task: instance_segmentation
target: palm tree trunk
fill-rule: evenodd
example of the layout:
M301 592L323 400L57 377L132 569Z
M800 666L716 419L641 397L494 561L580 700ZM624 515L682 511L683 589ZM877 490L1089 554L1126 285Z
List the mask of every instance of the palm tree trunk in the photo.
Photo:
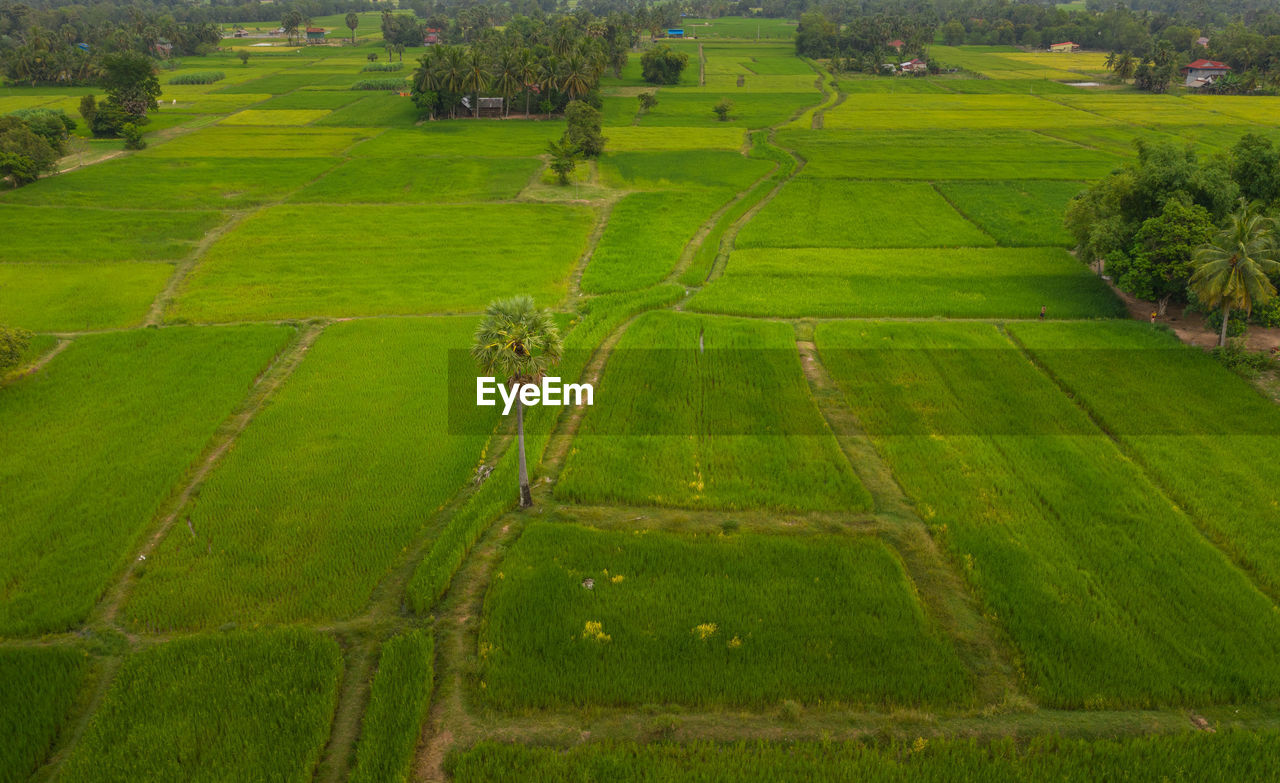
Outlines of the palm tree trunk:
M1231 310L1231 305L1228 303L1224 303L1224 309L1221 330L1220 332L1219 347L1225 347L1228 332L1229 318Z
M517 419L520 501L520 508L529 508L533 505L531 495L527 466L525 445L523 404L519 397L521 386L517 385Z

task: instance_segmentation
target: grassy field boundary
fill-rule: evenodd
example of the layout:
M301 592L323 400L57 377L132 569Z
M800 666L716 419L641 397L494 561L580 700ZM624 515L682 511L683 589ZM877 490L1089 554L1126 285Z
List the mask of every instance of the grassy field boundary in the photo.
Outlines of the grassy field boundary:
M900 556L926 610L954 642L963 662L974 675L979 701L1003 709L1023 709L1031 705L1018 688L1012 647L985 618L976 599L936 543L886 463L860 425L856 415L844 402L842 393L827 370L815 343L800 333L797 346L813 398L834 432L837 440L862 483L871 492L877 513L893 519L898 524L890 525L883 536Z
M162 507L157 520L150 525L141 546L133 553L124 571L106 592L89 618L88 625L99 624L114 625L135 580L138 568L174 527L182 512L196 495L201 485L256 415L287 380L328 323L324 321L314 321L299 330L256 379L248 395L238 408L218 429L204 451L189 471L188 477Z

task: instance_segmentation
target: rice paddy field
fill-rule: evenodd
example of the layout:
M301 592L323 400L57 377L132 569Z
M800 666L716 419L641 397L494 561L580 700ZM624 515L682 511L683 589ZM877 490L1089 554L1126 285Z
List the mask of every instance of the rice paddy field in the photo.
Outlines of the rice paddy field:
M1276 138L1277 98L1142 94L1104 81L1104 53L933 46L930 55L959 72L918 79L833 74L793 54L794 19L684 18L690 67L641 115L639 52L602 83L605 153L556 186L545 148L566 130L561 118L421 120L407 96L353 89L373 53L386 63L378 13L361 13L353 44L342 15L317 19L334 45L257 47L237 38L161 73L161 102L140 152L86 137L61 172L0 196L0 323L35 333L18 366L0 381L0 781L1018 780L1270 780L1280 777L1279 415L1271 397L1165 330L1129 320L1122 300L1073 253L1061 216L1072 196L1133 158L1137 139L1183 142L1210 156L1250 132ZM595 385L590 408L530 408L524 441L535 507L517 508L517 439L510 419L474 406L473 332L488 302L521 293L552 310L566 347L554 374ZM0 87L0 113L44 105L74 112L85 89ZM722 98L734 103L724 123L711 110Z

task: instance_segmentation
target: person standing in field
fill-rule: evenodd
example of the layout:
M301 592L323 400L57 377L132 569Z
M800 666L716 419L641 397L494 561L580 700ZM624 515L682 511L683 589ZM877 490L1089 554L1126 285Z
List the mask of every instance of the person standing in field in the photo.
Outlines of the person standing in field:
M1046 317L1046 311L1047 305L1042 305L1039 316L1039 319L1043 321Z

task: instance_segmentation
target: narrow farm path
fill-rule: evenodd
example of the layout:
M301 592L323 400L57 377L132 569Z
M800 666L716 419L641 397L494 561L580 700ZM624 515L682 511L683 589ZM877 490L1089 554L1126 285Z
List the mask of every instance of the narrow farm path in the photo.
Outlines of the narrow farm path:
M89 625L115 625L118 614L134 583L137 570L170 531L202 484L253 418L291 375L327 324L323 321L313 321L300 330L259 376L238 409L220 426L178 491L163 506L156 522L140 547L133 553L120 578L108 590L90 617Z
M953 641L962 659L974 675L979 702L988 705L1030 705L1019 691L1014 666L1015 655L1010 645L999 640L997 631L984 617L979 603L936 544L927 527L851 409L846 405L843 395L824 365L814 341L802 338L797 341L802 367L813 397L855 473L873 496L876 512L896 523L888 526L883 536L896 548L928 612Z
M330 735L312 780L316 783L338 783L346 779L354 759L354 752L362 717L368 702L373 671L381 638L363 637L340 637L344 666Z
M60 768L84 734L92 717L97 711L124 662L124 652L101 656L96 658L87 683L64 728L60 733L46 762L30 778L29 783L43 783L55 779Z
M5 376L0 378L0 386L13 382L21 378L38 373L45 367L58 355L71 345L71 339L61 338L54 346L26 365L11 371Z
M726 230L721 239L719 251L712 265L705 282L712 282L723 274L738 234L764 207L776 197L783 187L798 175L805 165L805 160L793 151L776 143L774 130L769 130L768 143L785 153L793 161L790 171L778 179L777 184L730 226Z
M703 49L703 45L699 42L698 46L699 66L699 86L705 86L706 82L706 57Z

